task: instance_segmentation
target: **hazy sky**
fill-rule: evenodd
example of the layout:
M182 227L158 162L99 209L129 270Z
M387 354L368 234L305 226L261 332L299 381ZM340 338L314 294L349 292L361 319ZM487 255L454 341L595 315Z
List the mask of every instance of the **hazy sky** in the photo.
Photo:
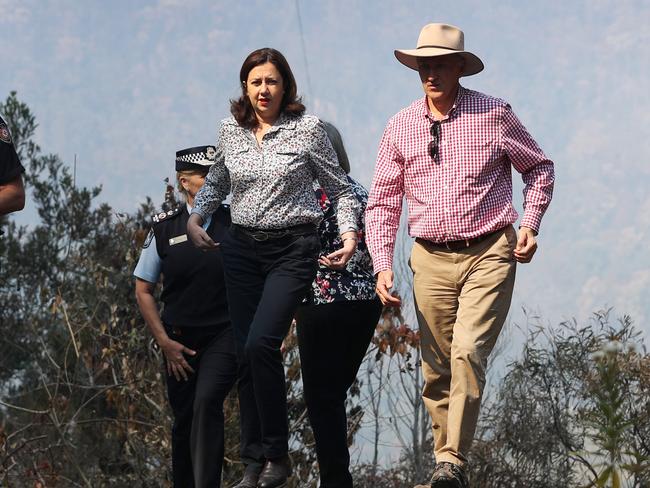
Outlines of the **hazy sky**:
M300 1L306 56L302 49L296 1L215 1L169 0L133 2L0 0L0 98L14 90L31 107L40 125L36 136L44 151L56 153L71 164L76 153L80 185L103 185L102 199L122 211L132 211L147 194L161 202L163 177L172 175L175 150L214 142L218 120L228 115L228 99L238 94L238 70L247 53L265 45L282 50L292 66L309 111L337 124L345 139L356 178L370 185L378 141L388 117L421 95L417 74L396 62L392 49L415 47L420 28L427 22L448 22L465 29L467 49L479 55L487 66L483 73L463 80L465 86L507 99L556 165L557 180L554 199L541 227L540 249L532 265L519 266L512 318L520 323L523 305L552 322L571 317L586 318L592 310L614 305L616 314L630 313L641 328L650 333L650 245L650 99L649 93L650 3L642 0L506 1ZM522 186L515 172L517 194Z

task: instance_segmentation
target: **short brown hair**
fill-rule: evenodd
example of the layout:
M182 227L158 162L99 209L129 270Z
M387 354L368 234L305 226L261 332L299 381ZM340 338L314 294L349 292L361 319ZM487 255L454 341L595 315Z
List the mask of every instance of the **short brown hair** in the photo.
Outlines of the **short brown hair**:
M236 100L231 100L231 112L240 126L247 129L252 129L257 126L258 122L251 104L246 92L246 81L251 70L255 67L269 62L273 64L279 72L283 81L284 93L280 108L280 113L298 116L303 114L305 110L301 97L297 97L297 87L295 79L290 67L285 57L278 51L272 48L262 48L250 53L244 61L240 70L240 82L242 91L242 95Z

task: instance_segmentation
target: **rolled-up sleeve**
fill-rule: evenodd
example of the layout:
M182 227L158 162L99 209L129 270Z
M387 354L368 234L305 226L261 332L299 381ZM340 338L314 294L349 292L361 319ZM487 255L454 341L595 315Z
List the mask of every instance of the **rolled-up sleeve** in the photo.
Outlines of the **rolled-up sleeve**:
M391 135L392 129L392 121L389 121L380 143L372 185L369 196L365 219L367 236L367 243L373 262L374 273L376 274L392 267L396 237L399 225L404 191L404 165L402 156L393 143Z
M514 168L521 174L525 185L523 192L524 196L524 212L520 225L538 232L542 218L548 207L552 198L555 178L554 169L554 164L544 153L514 113L509 105L505 105L501 122L501 130L502 142L509 159Z
M321 122L319 121L310 129L309 157L316 177L320 185L324 189L336 212L340 233L358 230L359 205L344 171L340 166L334 149Z
M210 168L203 185L195 197L194 206L191 213L200 215L204 222L219 206L230 192L230 178L229 173L225 165L225 154L223 145L224 137L224 124L222 123L220 127L216 148L215 162Z

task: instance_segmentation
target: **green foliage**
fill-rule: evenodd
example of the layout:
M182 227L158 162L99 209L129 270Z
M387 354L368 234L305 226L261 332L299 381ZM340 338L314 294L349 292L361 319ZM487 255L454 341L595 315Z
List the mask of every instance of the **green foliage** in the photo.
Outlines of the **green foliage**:
M147 217L153 210L149 200L132 216L116 215L107 204L94 205L101 188L77 188L66 164L54 155L43 155L31 139L36 126L32 114L12 94L3 107L17 141L21 157L28 170L26 177L30 190L30 203L38 211L39 223L30 228L4 222L5 237L0 241L0 326L4 332L1 343L0 371L3 415L0 449L0 479L12 486L32 486L37 483L47 486L127 484L137 482L144 486L160 486L168 476L166 470L159 469L169 451L168 432L169 416L164 406L164 393L159 369L160 355L142 333L143 324L135 312L130 272L145 234Z
M588 486L650 486L650 465L648 461L650 441L650 377L647 371L650 356L639 351L640 338L628 316L613 324L607 312L595 313L589 325L581 326L574 321L565 322L554 328L534 328L530 333L521 359L511 364L495 398L484 405L472 459L474 483L484 487L509 486L543 487Z
M630 390L637 392L639 385L643 388L638 365L640 357L636 352L636 343L631 341L627 334L612 333L605 344L591 356L596 366L593 374L588 378L587 387L594 401L593 408L584 412L584 420L591 430L590 438L595 447L587 450L595 462L596 467L602 469L593 486L616 488L622 486L622 480L640 478L648 476L648 452L643 452L631 446L630 442L634 437L634 431L638 418L638 414L630 415L629 409L639 407L639 403L630 404L629 399ZM629 317L622 320L629 323ZM633 375L628 374L631 367ZM645 412L650 413L646 407Z
M18 100L16 92L12 91L5 101L0 103L0 112L5 116L5 120L10 130L15 147L21 161L32 161L40 151L39 146L35 144L32 138L37 127L36 119L26 104Z

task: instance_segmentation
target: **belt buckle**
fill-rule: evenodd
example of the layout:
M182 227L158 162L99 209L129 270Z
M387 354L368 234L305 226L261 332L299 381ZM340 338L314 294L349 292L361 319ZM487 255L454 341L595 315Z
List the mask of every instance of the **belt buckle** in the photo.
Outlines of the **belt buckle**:
M471 244L471 240L467 239L461 239L463 240L450 241L446 241L444 242L444 246L447 250L456 252L464 248L469 248ZM461 245L464 243L464 246ZM452 244L453 242L453 245L449 245Z
M269 239L269 235L267 232L261 231L257 231L253 233L252 232L251 237L255 240L260 242L265 241Z

